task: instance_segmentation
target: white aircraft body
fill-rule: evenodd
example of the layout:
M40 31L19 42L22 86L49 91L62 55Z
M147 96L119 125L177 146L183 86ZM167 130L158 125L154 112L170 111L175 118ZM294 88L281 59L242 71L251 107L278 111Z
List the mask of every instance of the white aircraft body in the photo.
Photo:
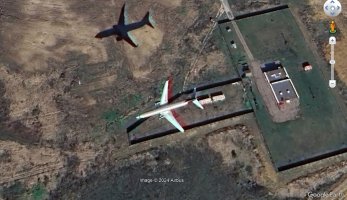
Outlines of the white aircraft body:
M163 93L161 97L160 103L160 107L157 109L142 114L136 117L138 119L147 118L156 115L160 115L160 117L166 118L172 125L176 127L179 131L184 132L183 128L173 115L172 110L183 107L187 105L192 102L195 105L201 109L203 109L203 107L200 103L196 98L196 97L192 100L188 100L170 104L168 104L169 97L169 93L168 89L169 85L169 81L166 81L164 87Z

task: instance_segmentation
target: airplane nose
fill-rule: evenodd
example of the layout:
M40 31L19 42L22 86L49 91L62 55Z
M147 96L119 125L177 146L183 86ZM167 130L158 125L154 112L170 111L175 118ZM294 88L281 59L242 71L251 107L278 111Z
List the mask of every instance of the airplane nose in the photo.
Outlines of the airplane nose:
M95 38L102 39L102 37L100 33L98 33L95 37Z

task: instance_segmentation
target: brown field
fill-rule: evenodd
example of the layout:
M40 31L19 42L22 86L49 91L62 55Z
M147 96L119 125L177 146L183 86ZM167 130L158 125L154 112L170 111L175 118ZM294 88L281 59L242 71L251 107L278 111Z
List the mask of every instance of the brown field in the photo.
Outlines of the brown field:
M0 2L0 178L0 199L31 199L36 185L42 182L46 191L44 200L51 191L52 199L59 199L59 195L71 190L71 196L95 191L102 195L111 194L118 186L129 188L140 195L143 191L137 179L155 172L161 172L165 175L187 174L188 185L180 185L177 190L166 191L181 195L180 191L199 195L203 191L213 190L222 195L220 199L229 199L230 193L220 193L221 188L243 199L271 199L279 197L304 197L305 193L335 181L347 184L336 173L345 174L345 165L339 168L324 169L317 174L302 175L296 180L283 180L273 169L253 116L241 117L228 121L221 130L209 134L209 130L193 130L191 135L173 135L129 147L125 126L126 121L145 108L151 107L160 96L161 83L169 77L173 76L176 93L182 89L183 81L187 79L187 86L204 82L205 78L214 79L230 70L225 56L215 45L213 40L207 40L205 50L201 50L204 39L211 29L210 17L215 17L220 7L219 1L207 0L128 0L129 16L132 21L138 21L151 7L157 25L155 29L144 27L133 32L141 46L136 49L132 48L124 41L117 42L114 37L99 40L94 38L96 33L115 24L124 1L90 0L15 0ZM339 64L347 58L339 49L347 45L345 37L341 37L336 51L337 69L340 77L347 81L347 68ZM275 1L269 0L252 3L239 1L231 8L247 12ZM345 30L344 17L336 21L341 30ZM193 191L186 191L192 184L203 186ZM152 189L160 195L166 195L165 191L157 192L157 185L151 185ZM346 191L342 186L336 184L336 191ZM109 178L117 183L110 190ZM155 199L155 196L140 196L140 199ZM328 173L332 174L332 180L325 178ZM315 7L318 1L312 1ZM122 191L117 194L127 195ZM315 19L321 19L316 14Z

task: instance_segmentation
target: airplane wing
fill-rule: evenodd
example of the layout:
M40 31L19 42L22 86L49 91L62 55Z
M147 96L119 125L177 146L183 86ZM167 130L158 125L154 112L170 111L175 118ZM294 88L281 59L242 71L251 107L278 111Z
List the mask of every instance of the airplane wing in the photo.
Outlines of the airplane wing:
M168 93L169 81L166 81L164 87L160 102L160 105L163 105L168 103Z
M136 40L134 36L129 32L127 33L127 37L122 38L134 47L138 47L139 45Z
M171 111L166 111L168 112L162 113L162 116L166 118L172 125L176 127L179 131L183 133L184 131L183 127L182 127L173 115Z
M124 4L121 11L120 18L119 16L118 24L120 24L124 25L128 24L128 17L127 8L126 4Z

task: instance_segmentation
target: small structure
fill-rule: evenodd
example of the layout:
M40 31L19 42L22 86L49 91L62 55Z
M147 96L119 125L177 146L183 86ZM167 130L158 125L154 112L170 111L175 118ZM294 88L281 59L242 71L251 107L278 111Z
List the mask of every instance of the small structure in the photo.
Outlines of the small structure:
M211 104L212 104L212 100L208 94L205 95L203 95L196 98L199 100L200 104L204 105Z
M305 71L309 71L312 70L312 65L308 62L304 62L302 65L302 66Z
M242 63L241 66L242 66L242 70L243 74L247 77L251 77L252 76L250 68L248 64L249 63Z
M236 49L237 47L233 39L230 43L232 48Z
M211 104L215 102L217 102L225 100L226 97L225 96L223 92L222 91L218 91L220 92L217 92L209 94L204 95L197 97L197 98L202 105Z
M275 82L281 80L288 78L287 75L286 71L282 68L278 67L280 68L270 71L264 73L269 83Z
M267 72L271 71L281 68L283 68L283 66L282 66L280 61L272 61L274 62L265 63L260 66L263 73L264 71L264 73Z
M272 91L276 100L276 102L280 109L284 108L285 104L289 104L292 100L299 99L299 96L295 88L293 83L288 74L286 70L279 61L275 61L275 62L266 63L261 65L261 68L263 72L266 79L270 85Z
M219 91L221 92L216 92L211 94L211 99L212 97L213 102L216 102L225 100L225 94L224 96L223 92Z
M297 92L291 80L292 79L283 79L285 80L278 81L271 84L271 88L275 96L277 103L278 104L280 105L286 103L291 103L291 100L299 98L298 97Z

